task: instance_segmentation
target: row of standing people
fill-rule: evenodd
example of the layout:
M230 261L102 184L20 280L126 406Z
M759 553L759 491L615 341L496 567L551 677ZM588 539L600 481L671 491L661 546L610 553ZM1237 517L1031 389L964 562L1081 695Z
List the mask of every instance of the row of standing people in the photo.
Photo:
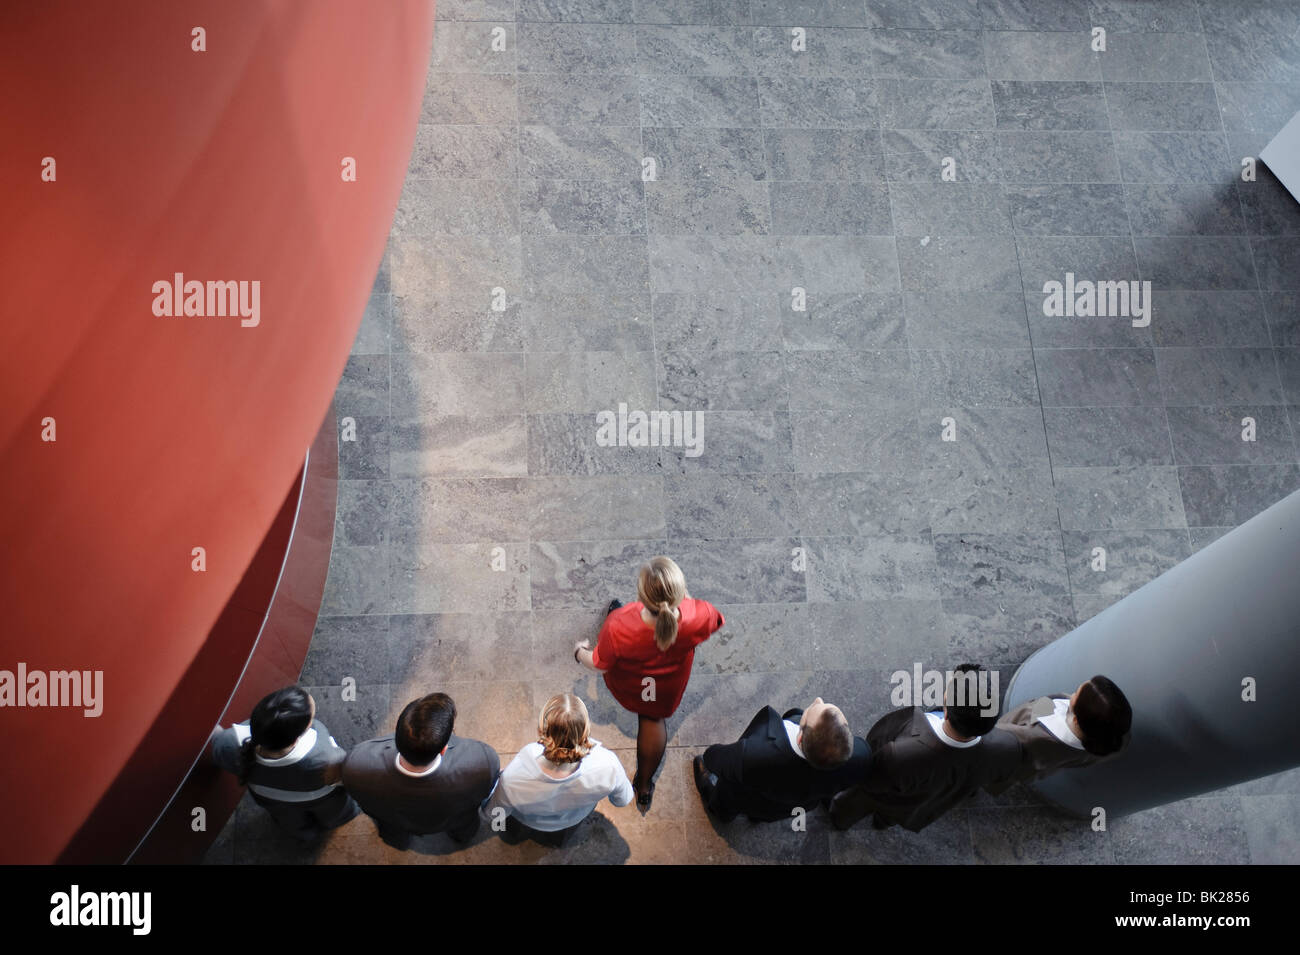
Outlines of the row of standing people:
M614 753L590 738L590 721L583 701L569 693L549 699L539 719L537 740L519 753L501 774L496 752L482 742L453 735L455 704L444 694L432 694L407 704L392 735L363 743L346 755L314 715L314 701L299 687L286 688L260 701L250 720L217 734L212 751L218 764L237 775L281 824L307 840L366 811L386 841L404 847L413 835L440 831L465 842L487 818L509 838L530 837L551 844L561 844L603 798L648 812L667 741L666 722L679 706L690 676L695 648L725 624L721 613L709 603L690 597L680 568L668 557L655 557L639 570L637 603L611 602L594 649L584 640L574 646L575 662L601 672L613 698L638 716L636 769L630 781ZM952 681L942 712L909 707L884 715L861 740L854 737L842 710L818 698L802 710L761 709L737 742L711 746L693 762L694 779L706 807L720 818L778 819L822 804L840 829L871 815L875 827L898 824L915 832L983 787L992 793L1063 768L1088 765L1123 748L1132 714L1121 691L1103 675L1082 683L1072 696L1030 701L999 718L977 704L952 698ZM972 676L980 667L965 664L956 671Z

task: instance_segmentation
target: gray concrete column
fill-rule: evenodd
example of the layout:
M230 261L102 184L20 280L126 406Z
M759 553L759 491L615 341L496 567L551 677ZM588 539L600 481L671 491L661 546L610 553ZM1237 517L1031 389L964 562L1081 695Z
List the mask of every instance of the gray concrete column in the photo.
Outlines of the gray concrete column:
M1068 693L1096 673L1113 678L1133 707L1132 737L1126 751L1106 762L1086 769L1061 771L1032 785L1041 796L1067 812L1082 816L1101 805L1111 818L1300 766L1300 492L1295 492L1033 655L1020 666L1008 687L1005 708L1048 693ZM1243 678L1254 678L1256 702L1243 702Z

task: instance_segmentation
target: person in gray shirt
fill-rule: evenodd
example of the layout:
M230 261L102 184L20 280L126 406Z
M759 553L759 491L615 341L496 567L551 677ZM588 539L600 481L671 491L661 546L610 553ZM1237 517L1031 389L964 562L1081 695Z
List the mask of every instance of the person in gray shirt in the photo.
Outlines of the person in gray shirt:
M342 787L341 771L346 755L322 722L315 720L315 700L301 687L293 686L274 691L257 703L249 719L224 730L217 726L212 741L212 757L217 766L236 775L256 802L268 811L279 825L306 843L316 839L324 830L340 826L354 818L360 810Z
M496 751L482 742L452 735L457 709L448 695L436 692L408 703L398 718L395 734L361 743L348 756L343 767L343 784L364 811L375 820L381 839L397 848L408 848L414 835L446 832L456 842L466 842L479 830L479 807L492 791L501 767Z

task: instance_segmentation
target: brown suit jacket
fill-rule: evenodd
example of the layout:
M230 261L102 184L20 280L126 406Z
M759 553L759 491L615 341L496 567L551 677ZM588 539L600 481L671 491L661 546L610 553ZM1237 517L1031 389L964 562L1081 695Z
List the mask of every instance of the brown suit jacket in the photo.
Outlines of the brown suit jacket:
M1061 769L1087 766L1099 762L1099 757L1064 743L1038 722L1039 717L1048 715L1053 711L1055 699L1068 699L1066 695L1054 694L1023 703L1004 714L998 721L998 727L1014 735L1020 743L1022 751L1022 763L1012 779L985 787L995 796L1015 783L1041 779Z
M1010 779L1021 765L1019 740L1006 730L996 729L984 735L976 746L965 748L951 747L935 736L921 707L907 707L884 715L866 736L874 759L866 780L838 794L832 801L831 814L836 827L845 828L872 812L883 822L918 831L975 793L978 788Z

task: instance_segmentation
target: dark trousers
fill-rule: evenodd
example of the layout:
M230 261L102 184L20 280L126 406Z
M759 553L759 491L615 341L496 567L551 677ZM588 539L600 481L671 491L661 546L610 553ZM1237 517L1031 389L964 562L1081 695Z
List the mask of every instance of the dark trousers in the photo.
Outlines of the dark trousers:
M303 842L314 841L326 830L342 826L360 813L360 808L341 786L324 798L307 803L294 803L265 799L250 791L253 800L270 814L277 824Z

